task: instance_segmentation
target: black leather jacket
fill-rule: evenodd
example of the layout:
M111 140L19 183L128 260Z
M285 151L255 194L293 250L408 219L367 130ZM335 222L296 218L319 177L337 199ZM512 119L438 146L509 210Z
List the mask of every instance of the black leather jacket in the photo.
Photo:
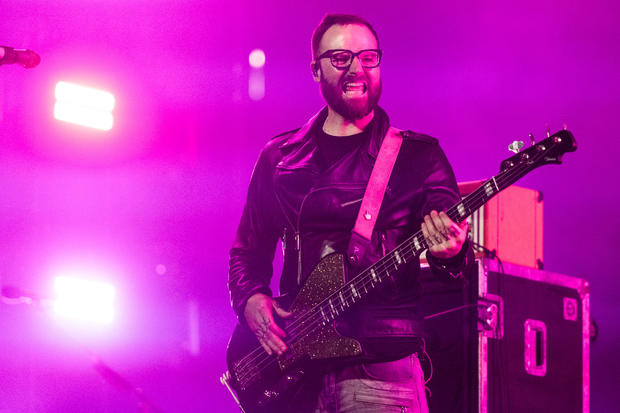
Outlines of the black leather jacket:
M278 238L282 238L284 250L284 265L280 283L280 293L295 294L313 268L322 257L334 251L345 253L363 194L382 141L389 127L388 117L382 109L376 108L368 140L355 151L323 171L319 169L316 157L317 146L313 136L316 128L321 128L327 115L326 107L301 128L275 137L264 148L255 166L249 187L247 200L230 254L229 288L233 307L242 322L245 303L249 297L258 292L270 294L269 285L272 274L272 261ZM433 210L445 210L460 200L453 171L435 138L410 132L403 132L404 140L391 177L371 241L371 248L360 268L373 263L419 229L424 215ZM410 262L389 282L382 285L371 298L359 306L380 318L380 314L391 314L392 318L412 318L418 294L417 276L419 271L419 262ZM467 242L460 254L447 262L429 257L429 263L436 274L446 278L459 278L474 259Z

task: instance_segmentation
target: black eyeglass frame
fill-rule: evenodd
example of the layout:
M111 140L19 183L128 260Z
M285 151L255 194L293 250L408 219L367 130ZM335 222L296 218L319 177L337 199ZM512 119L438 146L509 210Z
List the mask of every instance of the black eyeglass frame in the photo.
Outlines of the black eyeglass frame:
M349 67L352 63L354 59L360 55L365 52L376 52L378 56L377 64L373 66L364 65L360 58L360 63L363 67L368 68L375 68L379 66L381 62L382 56L382 50L378 49L364 49L357 52L356 53L350 50L346 49L332 49L326 51L316 58L316 61L326 58L330 58L330 62L333 67L339 69L345 69ZM347 52L351 54L351 58L348 64L343 66L338 66L334 64L333 59L333 55L339 52Z

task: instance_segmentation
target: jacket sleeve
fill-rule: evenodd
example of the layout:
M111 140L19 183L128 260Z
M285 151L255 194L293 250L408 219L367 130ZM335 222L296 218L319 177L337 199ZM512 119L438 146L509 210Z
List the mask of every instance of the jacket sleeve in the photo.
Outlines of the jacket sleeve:
M232 306L240 322L245 322L243 315L247 300L256 293L272 294L269 286L273 271L272 261L279 234L279 230L276 224L276 217L279 211L273 189L274 164L269 158L267 147L262 152L254 168L248 190L246 201L234 241L229 255L229 272L228 285Z
M453 171L443 151L436 143L432 148L432 154L429 158L430 162L429 168L429 172L424 184L424 201L421 213L421 218L428 214L433 210L444 211L448 209L461 200ZM428 251L426 255L430 268L434 275L444 280L461 279L468 277L474 262L474 255L470 240L467 238L459 254L449 259L442 259L435 257Z

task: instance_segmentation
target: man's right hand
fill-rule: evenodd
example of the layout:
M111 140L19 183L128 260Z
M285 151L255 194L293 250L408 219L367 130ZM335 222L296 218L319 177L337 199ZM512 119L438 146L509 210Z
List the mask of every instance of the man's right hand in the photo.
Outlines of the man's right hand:
M253 331L261 345L270 356L275 352L278 355L282 355L287 348L283 340L287 334L275 323L273 315L274 310L279 317L286 318L290 317L292 313L286 311L281 308L273 298L261 293L258 293L251 296L247 301L244 312L244 316L249 328Z

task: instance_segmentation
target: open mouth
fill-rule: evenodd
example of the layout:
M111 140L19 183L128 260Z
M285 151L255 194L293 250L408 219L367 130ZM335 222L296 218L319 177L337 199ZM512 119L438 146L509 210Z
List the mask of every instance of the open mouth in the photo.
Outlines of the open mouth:
M363 82L345 82L343 85L343 91L346 95L351 96L356 96L365 94L367 90L367 85Z

